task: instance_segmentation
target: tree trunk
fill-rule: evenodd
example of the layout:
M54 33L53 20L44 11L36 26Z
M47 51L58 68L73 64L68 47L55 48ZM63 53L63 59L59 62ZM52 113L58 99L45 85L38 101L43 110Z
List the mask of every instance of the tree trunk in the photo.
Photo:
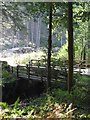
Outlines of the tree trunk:
M32 19L31 22L31 41L33 45L34 42L34 19Z
M82 42L82 47L81 56L81 60L83 60L83 38L81 42Z
M38 35L37 39L38 37L37 42L37 49L39 49L40 45L40 24L41 20L40 22L40 17L38 18L37 27L37 37Z
M36 26L36 49L37 47L38 42L37 44L38 41L38 22L36 20L35 24L36 24L35 28Z
M30 39L30 27L29 29L30 25L29 27L29 21L27 21L27 35L26 46L28 47Z
M62 48L62 35L61 37L61 42L60 40L61 46Z
M68 91L70 92L73 86L73 15L72 6L72 2L68 2L68 61L69 65L68 74Z
M88 58L88 63L90 63L90 14L88 14ZM90 12L90 5L88 1L88 13Z
M52 42L52 3L49 3L50 7L50 9L49 13L50 11L49 16L49 31L48 44L48 61L47 59L48 67L48 77L47 75L48 82L48 86L50 89L51 85L51 56Z
M82 38L82 50L83 48L82 53L82 59L85 63L86 57L86 43L84 46L84 40ZM87 41L87 38L86 33L87 35L86 29L85 32L85 41Z
M83 60L85 63L86 57L86 45L84 46L83 55Z
M41 17L39 17L39 24L38 35L39 35L38 46L40 49L40 44L41 32Z
M12 43L12 47L14 48L15 47L14 43L15 44L14 36L14 32L13 29L11 34L13 35L11 35Z

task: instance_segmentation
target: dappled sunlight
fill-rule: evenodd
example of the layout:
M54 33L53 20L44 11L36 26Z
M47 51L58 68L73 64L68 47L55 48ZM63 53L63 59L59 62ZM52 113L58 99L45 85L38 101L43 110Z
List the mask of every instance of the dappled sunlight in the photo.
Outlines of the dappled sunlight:
M33 59L37 60L42 58L43 54L44 55L46 54L42 51L39 51L35 52L29 53L18 55L20 56L17 56L16 60L17 64L28 64L29 61Z
M28 64L30 60L35 59L36 60L40 59L39 60L43 58L43 56L47 55L41 50L39 50L35 52L34 51L29 53L20 54L14 53L10 55L10 54L5 57L2 57L1 55L0 60L3 61L8 61L6 62L10 65L21 64Z

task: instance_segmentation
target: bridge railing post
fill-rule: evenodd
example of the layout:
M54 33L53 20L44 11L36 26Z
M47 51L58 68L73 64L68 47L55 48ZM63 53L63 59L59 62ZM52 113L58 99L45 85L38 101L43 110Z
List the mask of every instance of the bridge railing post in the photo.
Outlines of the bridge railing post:
M19 65L17 65L17 79L19 76Z
M28 74L30 80L30 75L32 63L32 61L29 61L28 70Z
M30 69L28 68L30 68L29 65L30 64L26 64L27 73L28 77L28 81L30 78Z

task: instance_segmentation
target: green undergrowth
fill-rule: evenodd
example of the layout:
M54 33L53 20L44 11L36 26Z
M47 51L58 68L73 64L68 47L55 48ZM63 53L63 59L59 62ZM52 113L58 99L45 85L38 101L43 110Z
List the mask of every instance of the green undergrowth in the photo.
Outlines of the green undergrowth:
M0 117L3 118L31 118L29 119L38 118L69 118L78 118L76 119L83 118L90 118L90 115L86 109L83 102L85 97L84 93L81 92L83 91L77 91L77 94L76 91L71 92L70 94L66 91L64 91L59 88L55 89L52 90L52 91L47 94L48 93L45 93L38 98L34 99L27 99L23 101L20 101L19 97L16 102L12 105L9 105L5 103L0 103L1 108L0 111Z
M16 80L15 76L14 76L9 72L6 70L5 69L2 73L2 84L9 83L10 83Z
M20 118L18 117L25 118L32 118L30 119L37 118L75 118L75 115L73 114L76 109L77 108L74 108L72 104L73 103L67 104L64 102L61 103L62 100L60 98L59 103L57 99L59 98L55 98L53 94L45 94L41 96L41 97L34 100L28 100L28 102L21 101L20 102L18 98L17 100L13 106L10 106L5 103L1 103L2 108L1 111L2 114L0 114L1 119L2 118Z
M1 102L0 105L0 117L1 119L8 118L8 119L13 118L27 118L31 119L36 118L58 118L73 119L77 119L77 120L85 118L90 119L90 106L89 108L90 94L89 96L90 91L89 87L90 83L90 77L86 76L83 76L78 73L74 75L75 83L75 84L70 94L67 90L61 90L60 87L57 87L59 83L60 82L55 82L55 85L52 90L47 93L43 93L40 97L32 99L27 99L23 100L23 101L18 98L16 102L12 105L8 105L7 103Z

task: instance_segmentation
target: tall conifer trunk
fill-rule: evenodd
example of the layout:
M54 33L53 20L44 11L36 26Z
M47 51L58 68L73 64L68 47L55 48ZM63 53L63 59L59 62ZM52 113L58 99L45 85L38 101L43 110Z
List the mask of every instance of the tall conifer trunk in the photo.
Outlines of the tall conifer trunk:
M88 14L88 58L88 63L90 63L90 14ZM88 1L88 13L90 12L90 5ZM89 71L89 70L88 69L88 71Z
M72 6L72 2L68 2L68 60L69 62L68 61L69 65L68 69L69 67L68 72L68 91L70 92L72 88L73 84L73 13Z
M48 44L48 61L47 59L48 66L48 77L47 75L48 82L48 86L50 89L51 85L51 56L52 42L52 3L49 3L50 8L49 13L49 31Z

